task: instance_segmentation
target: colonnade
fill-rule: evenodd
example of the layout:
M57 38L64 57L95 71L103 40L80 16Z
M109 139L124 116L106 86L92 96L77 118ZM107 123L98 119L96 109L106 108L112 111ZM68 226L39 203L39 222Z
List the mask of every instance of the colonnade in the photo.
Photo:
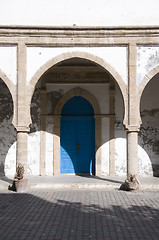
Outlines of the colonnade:
M138 176L138 133L140 125L140 117L138 111L137 104L137 100L136 93L137 95L136 78L136 68L137 48L135 44L129 44L128 49L128 89L126 99L124 103L125 107L125 116L124 123L127 133L127 178L132 175ZM16 166L20 163L24 164L25 170L25 177L27 177L27 135L29 131L30 119L30 115L29 110L25 107L28 105L27 94L27 89L29 89L26 83L26 78L27 70L26 66L27 62L26 53L26 45L22 43L19 43L18 48L18 66L17 89L17 102L16 111L17 117L15 126L17 130L17 147ZM110 165L110 174L115 174L112 170ZM113 136L113 133L110 134Z

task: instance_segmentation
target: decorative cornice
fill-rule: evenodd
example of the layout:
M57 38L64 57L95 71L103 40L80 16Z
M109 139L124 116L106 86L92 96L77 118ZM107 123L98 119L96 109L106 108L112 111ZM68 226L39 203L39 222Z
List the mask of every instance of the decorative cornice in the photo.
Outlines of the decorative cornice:
M52 38L61 37L93 37L95 33L95 37L122 37L151 36L159 36L159 27L155 26L149 26L119 27L95 27L69 26L64 27L56 26L58 27L38 26L0 26L0 36L17 37L27 37L25 36L40 37L38 36L44 37L51 36Z

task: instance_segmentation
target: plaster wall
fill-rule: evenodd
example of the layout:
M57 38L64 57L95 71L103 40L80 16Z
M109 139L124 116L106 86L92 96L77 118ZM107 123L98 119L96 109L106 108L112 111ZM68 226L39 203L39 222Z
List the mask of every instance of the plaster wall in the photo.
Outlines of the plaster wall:
M158 159L159 151L158 147L159 145L159 113L158 94L157 90L159 87L157 74L146 87L141 100L141 108L142 124L139 136L138 154L139 162L139 174L150 174L159 175L159 163ZM101 58L113 67L122 77L127 85L127 47L67 47L61 48L27 47L27 84L42 65L51 59L59 55L68 52L85 52ZM0 146L1 150L0 157L0 171L2 175L4 173L8 176L13 176L15 172L16 154L16 132L12 124L12 119L13 107L10 101L11 97L5 88L4 84L1 84L1 100L0 108L2 109L0 122L1 138ZM98 101L101 109L101 114L109 114L109 84L47 84L46 90L47 92L47 114L51 116L54 112L54 108L60 97L73 88L80 87L86 89L94 95ZM34 94L31 106L32 112L32 121L31 130L28 135L28 174L39 175L40 171L40 143L41 139L40 128L40 91L38 87ZM116 84L115 91L115 171L118 175L126 172L126 133L122 124L124 112L123 111L123 102L120 91ZM159 46L140 46L136 49L138 54L137 61L137 85L141 84L144 77L150 70L159 65ZM7 47L0 47L0 63L1 69L14 84L16 84L17 72L17 56L16 47L11 46ZM53 170L53 118L46 119L46 138L45 173L52 176ZM103 117L101 133L102 137L101 154L102 174L109 174L109 133L108 129L109 123L109 119ZM51 96L54 96L53 103Z
M122 175L126 173L126 134L124 126L122 122L123 122L124 112L123 100L118 86L116 84L115 89L115 118L116 116L115 123L115 174L118 175Z
M14 85L16 85L17 79L17 47L11 46L1 46L0 49L0 70L7 75L7 77L11 80Z
M139 85L142 81L144 77L148 72L154 68L159 65L159 46L152 46L146 47L148 46L139 46L137 50L137 84Z
M46 91L47 89L47 94L49 94L51 99L51 94L57 98L58 99L70 90L78 87L82 88L88 91L94 95L99 103L101 114L109 114L109 84L47 84ZM52 104L49 104L49 101L48 103L48 113L52 113Z
M134 26L144 25L148 26L157 25L159 21L158 10L158 0L154 0L148 1L143 0L137 1L139 0L130 1L122 0L118 1L114 0L108 1L110 0L89 0L81 1L67 0L69 1L61 0L56 1L48 0L43 1L41 0L26 0L28 1L22 0L8 0L6 1L0 1L0 6L1 10L0 21L2 25L27 25L35 26L33 25L42 26L108 26L129 26L136 25Z
M151 174L158 172L157 165L159 165L158 158L159 151L158 150L159 114L159 106L158 101L156 101L158 94L158 74L147 87L143 94L141 102L141 113L143 122L139 136L138 154L139 158L139 174ZM3 94L0 99L1 103L1 110L8 109L8 113L4 111L1 120L0 126L1 136L1 155L0 153L1 161L1 175L4 171L7 176L12 177L14 176L16 163L16 131L11 123L12 117L11 113L12 109L12 105L8 99L8 90L6 89L4 84L1 84L1 90ZM28 136L28 173L34 175L39 175L40 171L40 96L40 89L37 87L32 100L31 111L33 124L31 126L31 130ZM115 123L115 175L122 175L126 173L126 133L122 124L123 116L123 105L121 93L117 85L115 87L115 112L116 116ZM96 97L99 102L102 114L109 114L109 84L96 84L92 85L88 84L65 84L61 85L57 84L47 84L47 88L46 88L48 96L47 102L48 108L48 114L54 114L50 106L55 106L48 103L52 94L58 99L68 91L77 86L84 88L92 93ZM101 160L102 174L106 175L109 174L109 118L102 118L101 141ZM46 119L46 141L45 170L45 175L52 175L53 171L53 118L51 116ZM153 171L152 165L156 170Z
M109 175L109 119L105 118L104 118L100 121L102 121L102 125L101 136L102 140L101 153L101 169L102 175Z
M53 146L54 148L53 141L53 118L47 118L46 121L46 156L45 160L46 158L45 173L47 175L52 175L54 170L53 167Z
M28 134L28 174L35 175L39 175L40 173L40 90L39 86L37 86L33 95L31 105L31 113L32 123L30 127L30 131Z

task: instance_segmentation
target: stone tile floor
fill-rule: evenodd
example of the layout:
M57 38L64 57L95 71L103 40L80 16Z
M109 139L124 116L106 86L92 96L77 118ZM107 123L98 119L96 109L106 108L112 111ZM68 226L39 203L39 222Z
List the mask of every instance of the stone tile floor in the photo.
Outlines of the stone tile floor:
M60 190L56 189L47 189L29 190L25 193L18 193L5 190L0 190L0 240L22 240L26 239L31 240L65 240L70 239L74 240L93 239L106 240L113 239L135 239L133 240L142 239L159 240L159 190L144 190L136 192L126 192L116 189L61 189Z

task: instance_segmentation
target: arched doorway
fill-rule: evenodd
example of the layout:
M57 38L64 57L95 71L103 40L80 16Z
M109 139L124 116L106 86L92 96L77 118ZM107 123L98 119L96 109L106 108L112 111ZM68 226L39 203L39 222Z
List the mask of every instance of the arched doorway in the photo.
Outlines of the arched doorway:
M60 146L61 116L62 108L67 101L73 97L80 96L86 99L92 106L94 110L95 126L95 168L86 172L88 173L92 173L98 176L105 174L115 174L115 171L118 171L119 167L124 168L120 161L115 166L116 156L118 157L120 150L120 143L116 145L115 132L118 138L120 138L124 131L122 125L125 113L124 105L127 104L122 98L127 95L121 93L120 88L116 82L114 76L105 69L106 66L95 61L91 61L92 58L86 55L84 59L80 53L79 57L73 57L77 54L73 53L73 56L66 59L65 58L61 61L55 58L56 62L40 77L38 84L39 88L39 104L37 101L37 113L39 113L38 119L39 127L38 129L34 127L35 131L31 136L35 136L38 144L33 144L40 147L38 148L39 157L34 160L39 159L39 167L41 175L53 174L56 175L60 174ZM36 114L32 114L33 118L31 119L36 127ZM32 101L32 113L35 112L35 105ZM28 145L32 148L31 137ZM116 125L120 125L119 126L116 132ZM32 79L31 84L36 80ZM114 148L119 147L119 151ZM121 102L123 103L121 108ZM120 85L123 86L124 83Z
M94 111L92 105L84 98L80 96L74 96L65 103L62 109L61 114L61 120L60 143L60 172L63 173L88 174L95 174L95 128Z

